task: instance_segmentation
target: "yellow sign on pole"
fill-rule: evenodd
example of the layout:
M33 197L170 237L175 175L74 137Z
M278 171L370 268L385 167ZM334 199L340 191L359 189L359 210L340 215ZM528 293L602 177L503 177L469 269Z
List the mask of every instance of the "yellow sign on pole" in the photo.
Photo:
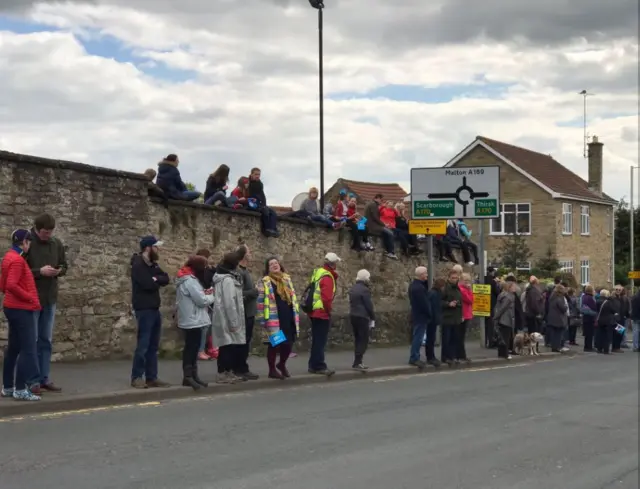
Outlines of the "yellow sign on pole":
M409 234L413 235L417 235L421 234L426 235L442 235L446 234L447 224L447 220L408 220L409 228Z
M474 284L472 289L474 298L473 305L473 315L481 317L490 317L491 313L491 286L486 284Z
M628 273L628 277L629 279L633 279L640 280L640 270L635 270L637 271L629 271Z

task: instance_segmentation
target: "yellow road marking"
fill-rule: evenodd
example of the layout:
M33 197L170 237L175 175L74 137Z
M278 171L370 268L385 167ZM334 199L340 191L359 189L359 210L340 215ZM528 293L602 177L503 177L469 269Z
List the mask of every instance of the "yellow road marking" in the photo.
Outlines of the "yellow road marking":
M91 408L45 413L0 419L0 423L6 423L27 420L34 420L51 419L71 416L74 415L83 415L101 412L105 412L128 409L137 408L156 407L161 406L161 402L153 401L155 402L149 402L130 404L114 405Z

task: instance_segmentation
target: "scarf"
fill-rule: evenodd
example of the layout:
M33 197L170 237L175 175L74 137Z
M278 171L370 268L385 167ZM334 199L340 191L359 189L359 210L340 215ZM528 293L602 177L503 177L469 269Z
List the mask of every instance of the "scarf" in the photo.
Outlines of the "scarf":
M288 275L284 274L281 272L272 272L268 275L270 279L275 286L276 292L280 298L287 302L290 306L292 303L292 291L288 284L289 282Z

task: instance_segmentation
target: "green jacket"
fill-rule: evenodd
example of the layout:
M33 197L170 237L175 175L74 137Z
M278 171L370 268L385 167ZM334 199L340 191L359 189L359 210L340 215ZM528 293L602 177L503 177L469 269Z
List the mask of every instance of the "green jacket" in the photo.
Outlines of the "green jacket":
M42 306L51 305L57 303L58 289L58 279L67 273L68 265L66 259L64 246L60 240L55 237L50 238L47 242L40 240L34 230L32 230L32 242L27 257L27 261L34 276L40 302ZM40 275L40 269L48 264L55 268L60 268L60 274L56 277L45 277Z
M455 326L460 324L463 322L462 309L462 296L460 290L457 285L452 285L447 282L442 295L442 326ZM457 301L457 305L453 308L448 305L453 301Z

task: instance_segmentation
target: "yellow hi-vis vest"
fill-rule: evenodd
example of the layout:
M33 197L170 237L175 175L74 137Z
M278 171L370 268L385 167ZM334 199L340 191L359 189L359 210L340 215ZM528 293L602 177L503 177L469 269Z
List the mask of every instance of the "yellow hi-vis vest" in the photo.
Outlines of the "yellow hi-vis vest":
M312 310L324 310L324 306L321 298L321 294L319 282L323 277L328 276L331 278L333 285L333 294L335 297L336 289L336 284L334 276L330 272L323 268L317 268L313 273L311 278L311 282L315 284L313 296L313 303Z

